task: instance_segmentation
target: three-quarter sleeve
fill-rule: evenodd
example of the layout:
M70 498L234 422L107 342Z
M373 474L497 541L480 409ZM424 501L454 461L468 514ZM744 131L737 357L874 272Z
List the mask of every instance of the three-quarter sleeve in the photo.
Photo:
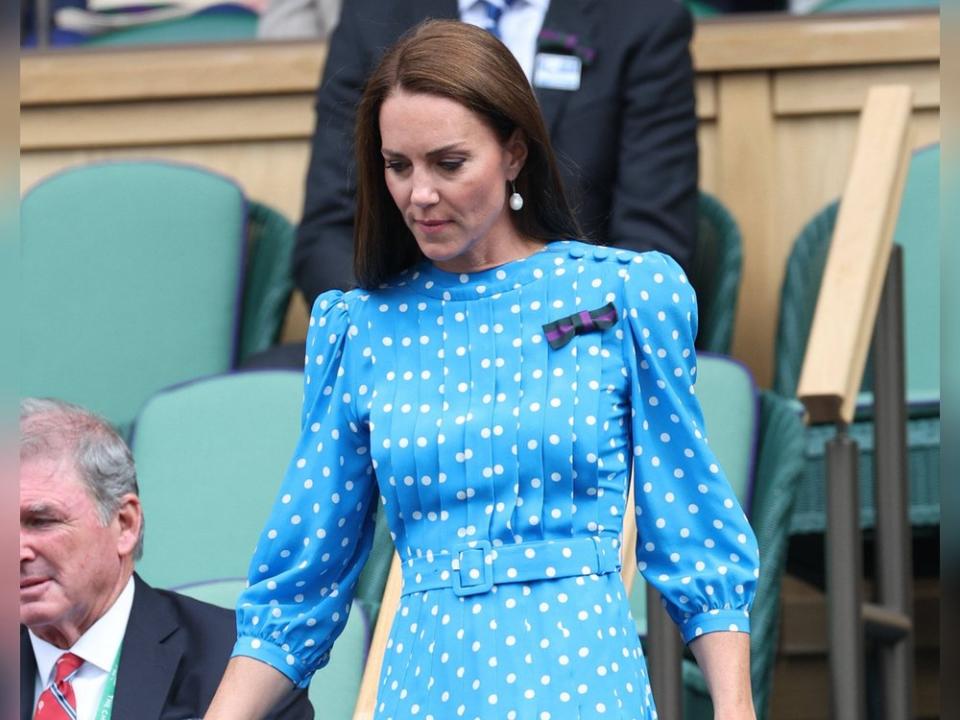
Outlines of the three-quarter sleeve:
M301 435L272 510L257 545L249 568L248 585L237 604L238 639L232 654L253 657L285 673L297 686L307 686L314 671L328 663L331 646L345 626L357 579L371 547L376 494L366 425L358 419L357 393L359 366L353 347L358 330L350 321L347 298L341 291L331 291L319 296L313 308L306 344L306 363Z
M633 461L638 534L637 559L640 571L661 593L670 616L679 627L685 643L713 631L749 631L749 614L759 573L759 555L756 538L735 495L708 444L701 408L694 392L696 361L694 346L697 322L695 293L678 265L667 256L655 252L636 256L625 274L625 313L629 330L627 354L631 378Z

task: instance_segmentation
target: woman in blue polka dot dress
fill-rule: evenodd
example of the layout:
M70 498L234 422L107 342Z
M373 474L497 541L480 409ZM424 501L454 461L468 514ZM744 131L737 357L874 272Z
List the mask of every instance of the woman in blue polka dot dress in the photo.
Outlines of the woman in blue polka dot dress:
M345 624L358 577L370 547L375 506L380 497L403 568L403 592L384 658L376 710L377 720L656 718L647 672L620 573L620 534L625 511L637 513L639 568L658 589L705 672L719 718L753 718L748 669L748 614L759 570L755 538L707 443L701 412L694 394L696 309L693 289L676 263L662 254L609 249L575 241L578 226L565 202L543 121L523 72L503 45L481 30L453 21L420 25L389 51L367 85L358 119L357 291L323 293L314 305L309 328L301 439L250 567L250 585L238 603L239 642L208 718L257 717L294 685L303 687L327 661L334 640ZM636 507L625 507L631 469L636 479Z

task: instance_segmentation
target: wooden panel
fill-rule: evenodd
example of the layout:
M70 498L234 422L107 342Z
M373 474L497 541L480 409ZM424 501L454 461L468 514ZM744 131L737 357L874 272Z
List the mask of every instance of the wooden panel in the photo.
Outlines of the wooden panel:
M734 340L734 354L750 366L760 384L766 386L770 381L772 360L770 340L773 336L776 318L773 312L757 312L757 308L776 308L777 292L783 270L783 251L774 241L775 189L775 170L774 163L775 135L769 81L766 73L728 74L721 79L719 91L718 151L719 159L719 197L729 208L739 223L745 249L743 259L743 279L739 298Z
M314 91L326 53L324 43L296 41L207 46L65 50L43 53L25 52L21 60L21 105L26 105L228 95L307 93ZM939 60L939 16L935 11L847 17L764 15L698 20L691 50L699 73L736 70L896 63Z
M209 99L146 102L99 105L67 106L52 108L25 108L21 114L21 149L26 150L69 148L100 148L200 143L226 143L269 139L302 138L309 135L313 126L312 98L305 96L269 96L225 100Z
M778 72L774 79L774 109L778 116L788 115L836 113L859 113L863 106L868 90L871 86L885 84L901 84L913 88L913 109L934 109L940 106L940 86L939 63L918 63L900 66L888 65L873 67L837 68Z
M939 13L931 12L874 14L860 14L847 16L819 15L800 17L785 15L760 15L699 20L692 47L695 65L700 72L850 65L887 64L894 62L937 61L940 56Z
M717 79L715 75L698 75L695 80L696 102L696 113L698 118L701 122L715 119L717 112L717 100L716 95Z
M312 93L319 80L321 67L326 56L326 45L318 43L263 43L241 45L191 46L139 49L124 48L25 53L20 62L21 105L55 104L231 95L274 94L288 92Z
M906 86L888 86L871 89L861 119L854 154L825 269L798 387L798 396L804 404L813 422L852 421L885 273L907 165L907 135L912 93Z

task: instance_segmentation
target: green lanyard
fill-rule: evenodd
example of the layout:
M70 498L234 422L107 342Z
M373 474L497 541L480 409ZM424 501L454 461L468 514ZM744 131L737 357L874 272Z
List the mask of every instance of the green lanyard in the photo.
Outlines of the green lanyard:
M122 643L120 648L117 652L112 668L108 676L96 715L94 720L110 720L112 713L112 709L115 693L116 681L120 656L122 647Z

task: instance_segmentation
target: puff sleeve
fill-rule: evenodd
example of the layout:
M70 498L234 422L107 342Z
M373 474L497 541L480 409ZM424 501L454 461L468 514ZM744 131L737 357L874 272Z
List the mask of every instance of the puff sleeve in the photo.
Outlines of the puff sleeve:
M759 553L754 533L708 442L701 409L695 394L696 362L694 347L697 319L695 294L678 264L666 255L650 252L634 257L624 283L628 336L627 354L631 383L633 462L638 533L637 552L638 567L646 579L660 591L668 611L687 643L703 634L716 631L749 631L749 614L759 573Z
M358 576L371 548L376 501L375 484L370 458L367 426L357 418L358 365L353 348L359 329L349 321L348 296L334 290L319 296L312 311L306 346L306 363L301 435L269 517L257 545L248 571L248 585L237 604L238 639L232 654L252 657L271 665L289 677L297 686L306 687L314 671L328 663L331 646L345 626Z

